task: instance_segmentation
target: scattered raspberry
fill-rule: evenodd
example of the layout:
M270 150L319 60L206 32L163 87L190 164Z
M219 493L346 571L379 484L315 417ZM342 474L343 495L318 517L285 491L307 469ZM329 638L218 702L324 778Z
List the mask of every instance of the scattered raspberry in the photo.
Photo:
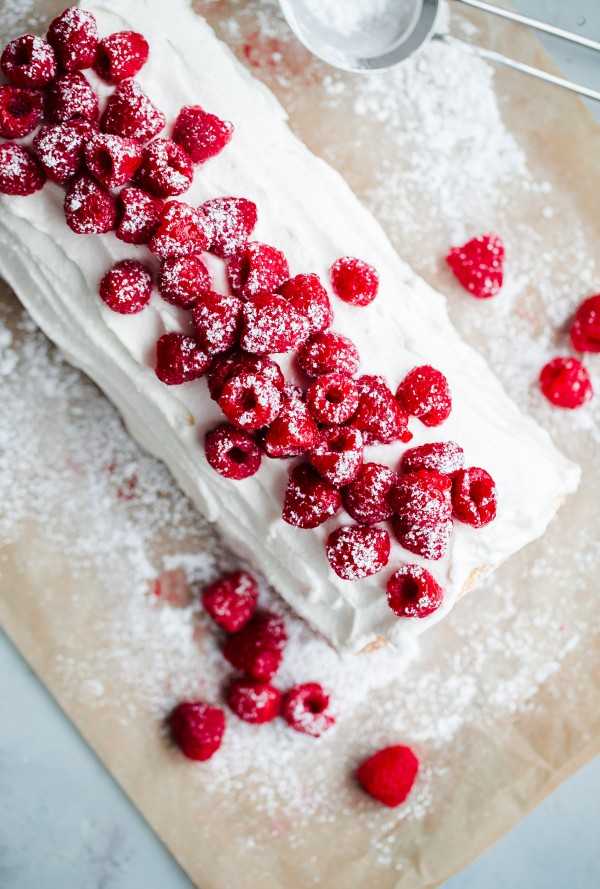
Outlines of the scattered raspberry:
M162 261L158 287L160 294L165 301L183 308L190 308L195 305L198 295L210 290L210 274L204 263L197 256L191 255L171 255Z
M235 350L217 357L210 369L207 376L208 387L213 400L218 401L225 383L233 377L245 373L255 373L260 374L270 380L281 390L284 385L284 377L277 363L266 356L256 356L240 350Z
M133 31L120 31L112 34L104 39L98 44L93 68L100 78L112 84L118 84L127 79L134 77L141 69L148 59L149 51L148 43L141 34Z
M256 612L249 622L238 632L229 636L224 644L223 651L224 656L233 666L254 679L267 681L271 679L279 667L287 640L287 634L283 618L268 611Z
M193 168L187 156L181 147L171 140L167 139L156 139L148 144L144 150L142 162L137 173L136 181L139 186L156 197L165 197L179 195L188 190L193 180Z
M347 303L357 306L365 306L371 303L377 295L379 283L378 273L375 268L362 260L351 257L344 257L336 260L331 269L331 280L334 291L340 299Z
M149 249L161 258L186 255L190 253L202 253L208 249L212 236L212 229L209 221L201 211L182 202L172 201L167 201L162 208L160 224L150 242Z
M120 314L132 314L140 312L149 302L152 289L152 276L150 271L140 262L130 259L126 259L115 264L102 278L99 287L99 294L106 305L112 310Z
M96 132L95 124L87 121L75 119L64 124L43 127L39 130L34 139L34 148L39 161L49 179L59 184L64 185L78 173L83 165L83 156L84 141Z
M383 377L375 375L362 375L356 382L359 395L358 407L351 423L362 431L365 443L369 445L382 444L387 444L397 440L406 440L408 417L395 398Z
M30 34L26 34L9 42L4 49L0 58L0 67L8 82L16 87L31 89L38 89L47 86L56 76L57 66L55 53L50 45L40 37Z
M327 712L330 700L330 694L318 683L311 682L300 685L287 692L283 697L282 714L286 722L296 731L307 734L313 737L319 737L334 725L335 717Z
M148 244L158 228L163 204L161 200L152 197L142 190L134 187L129 187L121 190L119 197L121 212L121 217L115 236L127 244L142 245Z
M192 317L197 337L202 346L208 354L213 355L222 353L237 345L241 331L243 303L236 296L222 295L208 289L199 294L192 309Z
M261 293L247 299L243 308L243 326L240 340L242 348L249 352L257 354L284 353L295 349L306 340L308 333L308 321L284 298L275 294Z
M336 513L341 505L341 496L339 491L321 477L313 467L307 464L302 464L291 470L285 496L282 517L289 524L302 529L311 529L320 525Z
M194 164L202 163L219 154L232 138L234 128L230 122L221 120L215 115L205 111L199 106L184 106L179 113L175 122L173 130L173 140L181 145Z
M156 345L156 362L155 371L158 378L167 385L178 385L198 379L205 373L210 363L210 358L199 347L194 338L177 332L170 332L161 336Z
M351 483L357 476L362 464L364 449L362 433L351 425L347 427L329 427L321 430L319 443L309 455L309 461L328 482L337 487L345 486Z
M390 608L395 615L399 617L424 618L438 609L442 603L444 594L442 589L435 579L427 570L420 566L412 564L404 565L393 574L388 581L386 586L388 603Z
M216 623L229 632L238 632L249 621L255 610L258 598L259 591L257 583L252 575L244 571L235 571L223 577L206 587L202 594L202 602L204 607Z
M452 248L446 257L446 261L452 272L463 287L478 298L488 298L497 294L502 286L503 277L504 246L499 236L491 234L475 237L461 247Z
M47 32L47 40L53 48L63 69L69 72L91 67L95 58L98 41L98 31L96 21L92 14L76 7L72 7L67 9L52 21Z
M471 467L466 469L462 469L455 474L452 486L452 497L453 513L458 520L477 528L482 527L490 523L496 517L497 507L496 487L492 478L485 470L475 467Z
M434 471L448 475L453 475L461 469L464 463L464 451L455 441L446 441L426 444L406 450L401 459L400 468L403 473L409 473L424 470Z
M289 276L289 269L287 261L282 252L272 246L256 242L247 242L243 249L234 255L229 262L227 270L229 283L233 293L243 298L247 298L262 293L273 293Z
M428 365L413 368L400 384L396 393L396 398L406 412L420 419L423 424L430 427L439 425L445 421L450 414L452 406L451 395L446 377L439 371Z
M323 375L313 382L306 393L306 403L314 417L320 422L329 425L337 425L350 420L356 411L359 401L358 389L352 379L342 374L334 373Z
M282 458L298 456L316 446L319 436L319 431L317 425L300 394L293 392L283 392L282 399L282 407L278 416L271 424L266 432L263 443L264 449L268 456L274 458Z
M592 397L593 391L589 373L581 362L574 358L566 357L557 357L546 364L542 369L539 379L539 383L542 393L552 404L563 408L574 409L581 407Z
M212 223L214 235L211 247L211 252L222 258L230 257L243 249L257 222L257 209L254 203L244 198L224 197L206 201L201 207L202 210Z
M141 142L145 142L154 137L164 128L166 120L164 115L149 99L135 80L127 80L119 85L109 98L101 119L101 128L105 132L135 139Z
M347 525L339 528L330 534L327 541L326 551L328 560L335 573L344 580L356 580L376 574L387 565L390 553L390 539L387 530L356 525L354 526Z
M278 716L281 710L281 694L278 689L266 682L258 680L236 679L230 685L226 694L226 701L231 710L241 719L252 724L263 724L271 721Z
M42 117L43 109L42 94L36 90L19 88L9 85L0 85L0 136L9 139L17 139L25 137L37 127Z
M94 121L97 119L99 111L98 98L83 74L79 72L61 74L50 86L46 95L45 112L50 123L59 124L75 119Z
M395 488L390 494L390 499L395 512L408 522L421 525L432 524L448 519L452 511L451 497L452 479L439 472L422 470L409 473L399 477Z
M228 423L223 423L206 435L205 449L207 461L216 472L225 477L236 480L243 480L253 475L258 471L261 461L261 452L259 447L248 433Z
M595 353L600 352L600 293L587 298L577 309L570 331L570 336L573 347L578 351Z
M403 746L390 746L379 751L362 763L357 770L357 779L366 792L384 805L391 808L397 807L407 798L414 783L418 771L419 763L417 758L410 748Z
M396 515L392 517L392 526L398 542L407 550L426 559L435 560L441 559L447 551L453 531L453 524L452 519L447 519L431 524L414 524Z
M110 134L97 133L85 145L84 153L86 166L91 174L106 188L115 188L123 185L131 179L140 165L142 158L142 148L137 141Z
M33 155L18 144L0 144L0 193L22 196L29 195L42 188L46 180L45 173Z
M183 702L176 706L169 716L168 722L172 738L185 756L191 760L200 761L205 761L211 758L221 745L226 725L224 712L219 708L211 706L199 701L193 702Z
M224 384L218 403L228 420L243 429L254 431L270 424L278 414L281 408L281 392L272 382L262 375L253 373L246 373L231 378Z
M329 327L333 320L333 312L327 292L316 274L299 274L280 285L278 291L294 308L308 319L309 325L309 335L314 336Z
M338 373L353 375L358 369L360 361L358 350L352 341L348 338L332 331L326 331L313 336L303 345L298 357L300 366L304 373L311 377L317 377L330 373Z
M354 520L362 524L374 524L384 521L392 516L394 510L390 500L390 493L394 488L398 479L397 474L387 466L375 463L364 463L360 469L356 479L344 490L344 505L346 510Z
M64 209L67 224L75 233L84 234L101 234L112 230L116 227L118 215L116 198L87 173L80 173L71 183L65 197Z

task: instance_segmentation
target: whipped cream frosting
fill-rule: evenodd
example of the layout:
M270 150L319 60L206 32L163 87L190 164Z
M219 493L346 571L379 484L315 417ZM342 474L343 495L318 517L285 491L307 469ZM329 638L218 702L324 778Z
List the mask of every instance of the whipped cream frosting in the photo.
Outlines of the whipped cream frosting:
M144 312L126 317L111 312L97 296L97 284L105 271L119 259L136 257L158 269L147 250L122 243L113 235L77 236L63 222L64 191L50 182L32 197L0 197L0 270L43 331L57 344L69 361L89 375L116 405L132 435L141 445L166 463L179 483L209 521L216 522L234 550L257 566L286 601L341 652L354 652L382 637L401 649L447 613L462 592L520 548L541 535L566 494L576 489L580 470L555 448L548 434L511 401L481 356L462 341L448 319L444 298L415 275L396 253L376 219L363 207L339 174L309 151L288 129L285 113L270 92L244 69L185 0L158 3L148 0L82 2L96 16L101 36L126 28L142 32L150 44L150 59L136 79L167 117L167 132L182 104L198 104L235 124L234 138L220 155L196 169L193 186L180 199L195 205L215 196L243 196L257 203L259 218L253 237L283 249L293 274L316 271L326 283L330 266L338 256L353 255L373 264L380 274L380 293L370 306L358 309L332 297L335 315L332 328L354 339L361 356L360 373L384 374L393 389L413 366L430 362L447 376L453 395L453 412L443 427L429 429L412 419L413 445L453 438L465 449L465 464L485 467L496 480L499 504L496 521L478 530L456 523L449 550L442 560L431 563L403 550L393 539L388 570L355 583L341 580L328 565L324 543L330 531L351 519L343 512L311 532L288 526L280 517L290 461L264 459L258 474L240 483L220 477L206 464L203 445L205 432L224 419L203 381L166 388L153 372L155 342L165 331L189 329L189 314L163 301L156 291ZM424 564L446 590L443 607L425 619L397 619L387 607L384 581L402 563ZM406 445L365 448L365 459L396 467ZM215 291L228 292L223 262L206 253ZM296 372L288 357L276 356L289 380ZM110 90L87 71L102 100Z

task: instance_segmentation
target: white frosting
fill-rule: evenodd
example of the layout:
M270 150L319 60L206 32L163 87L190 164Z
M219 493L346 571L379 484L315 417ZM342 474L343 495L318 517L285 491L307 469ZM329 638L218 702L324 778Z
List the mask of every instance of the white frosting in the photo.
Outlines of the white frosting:
M118 407L130 431L140 444L165 462L204 515L218 525L234 549L256 565L291 606L342 651L355 651L380 636L400 647L444 616L477 569L490 570L544 531L564 495L576 489L580 470L555 449L548 434L515 406L478 353L462 342L448 319L443 297L414 275L395 252L382 229L336 172L310 152L287 128L284 111L265 87L253 79L184 0L160 3L146 0L83 2L97 17L101 36L123 28L142 31L151 45L150 60L137 78L171 124L182 104L199 104L235 124L234 139L218 157L198 168L192 188L182 199L194 205L215 196L240 195L256 201L260 218L253 237L283 249L293 273L316 272L327 282L329 266L340 255L355 255L375 265L380 275L380 294L368 308L354 308L334 298L335 329L353 338L361 353L361 372L385 374L393 388L416 364L431 363L446 373L455 399L451 418L439 429L428 429L413 419L414 444L454 438L465 450L466 464L485 467L496 480L500 505L496 521L480 531L456 523L449 551L440 562L424 562L393 542L389 569L357 583L339 580L327 563L323 543L331 530L350 519L343 512L312 532L288 526L280 517L290 461L264 459L258 475L239 483L222 478L206 465L203 448L204 433L223 418L203 381L167 388L153 373L154 343L162 333L188 324L187 314L162 301L157 292L141 315L119 316L106 309L97 295L97 282L114 261L133 256L149 261L148 251L123 244L114 236L77 236L68 229L62 216L63 191L50 183L32 197L0 199L0 269L42 329L61 348L68 360L88 374ZM444 605L424 620L395 618L386 604L385 579L403 562L424 563L446 590ZM367 449L365 458L396 466L404 445ZM225 282L222 261L208 257L219 289ZM286 359L280 363L292 375Z

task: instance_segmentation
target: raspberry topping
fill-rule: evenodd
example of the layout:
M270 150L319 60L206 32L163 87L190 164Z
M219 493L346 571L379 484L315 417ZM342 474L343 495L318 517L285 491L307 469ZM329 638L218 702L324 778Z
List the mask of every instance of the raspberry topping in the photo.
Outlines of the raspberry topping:
M357 306L365 306L371 303L377 295L379 283L378 273L375 268L362 260L351 257L344 257L336 260L331 269L331 280L334 291L339 298L345 302Z
M208 373L207 378L210 393L213 400L218 401L225 383L233 377L245 373L255 373L260 374L270 380L279 389L283 389L284 383L283 375L277 363L268 357L261 357L238 350L234 350L217 358L213 363Z
M289 269L287 261L282 252L272 246L256 242L247 242L243 249L236 253L229 262L227 271L230 287L235 294L246 299L254 295L262 293L273 293L289 276Z
M452 511L451 494L452 480L445 475L434 471L422 470L415 472L408 473L399 478L395 487L390 494L390 500L395 511L401 518L410 523L421 525L429 525L449 519Z
M210 358L199 347L194 338L177 332L170 332L161 336L156 345L156 362L155 371L158 378L167 385L178 385L198 379L205 373L210 363Z
M316 446L319 436L319 431L317 425L300 394L293 392L284 392L282 398L282 408L277 418L272 422L265 435L263 443L265 451L270 458L281 458L297 456Z
M355 521L364 524L375 524L391 517L394 511L390 500L390 493L394 488L398 478L396 473L388 467L377 463L364 463L360 469L356 479L344 490L344 505L346 510Z
M309 334L312 336L319 333L329 327L333 320L333 312L328 295L317 274L300 274L284 282L277 291L298 311L307 317L309 324Z
M428 365L413 368L400 384L396 393L396 398L406 412L419 418L423 424L430 427L439 425L447 419L451 411L452 404L450 391L446 377L439 371Z
M22 196L29 195L42 188L46 179L45 173L33 155L19 145L9 144L0 144L0 193Z
M190 308L195 305L197 296L210 288L210 274L203 262L197 257L193 255L186 255L180 256L172 255L164 259L161 265L158 288L163 299L171 304L186 308Z
M357 778L360 784L367 793L387 807L393 808L398 806L407 798L414 783L418 771L419 763L417 758L410 748L403 746L392 746L380 750L361 764L357 770Z
M252 724L263 724L271 721L278 716L281 710L281 694L278 689L264 681L243 679L236 679L230 685L226 694L226 701L231 710L241 719Z
M114 311L120 314L132 314L140 312L149 302L152 289L152 276L150 271L140 262L130 259L126 259L115 264L102 278L99 287L99 294L106 305Z
M131 179L141 163L142 157L142 149L139 143L135 140L109 134L97 133L85 145L84 153L86 166L91 174L106 188L115 188L123 185Z
M236 668L254 679L267 681L271 679L279 667L287 640L287 634L283 618L268 611L255 612L249 622L238 632L229 636L224 644L223 653L226 659Z
M471 467L457 472L452 482L452 504L455 517L460 521L477 528L487 525L496 517L497 507L496 487L492 478L485 470L475 467Z
M157 139L148 144L144 150L142 162L137 173L136 181L138 185L148 192L158 197L165 197L179 195L188 190L193 180L193 168L187 156L181 147L171 140L167 139Z
M502 286L503 278L504 244L497 235L491 234L476 237L460 247L451 248L446 258L446 262L461 285L477 298L488 298L497 294Z
M199 701L181 703L174 708L168 719L171 736L184 755L191 760L200 761L205 761L211 758L221 745L226 725L225 715L222 710Z
M397 617L405 617L424 618L439 608L442 603L444 594L442 589L435 579L427 570L420 566L412 564L404 565L393 574L388 581L386 586L388 603L390 608Z
M208 354L212 355L225 352L235 346L238 341L241 329L243 302L236 297L219 294L208 289L201 293L197 298L192 310L192 317L197 337L202 346Z
M64 206L65 217L68 225L76 234L101 234L112 230L116 227L118 214L116 198L112 195L87 173L81 173L72 182L65 197Z
M215 115L205 111L199 106L184 106L179 113L175 122L173 130L173 140L181 145L194 164L202 163L219 154L232 138L233 132L233 126L230 122L221 120Z
M360 361L358 350L352 341L348 338L332 331L326 331L313 336L302 346L298 357L300 366L304 373L311 377L317 377L330 373L338 373L353 375L358 369Z
M23 138L37 127L41 119L43 110L42 95L37 90L19 88L9 85L0 85L0 136L9 139Z
M106 132L145 142L154 137L164 128L166 120L164 115L149 99L135 80L128 80L120 84L109 98L101 119L101 128Z
M356 381L359 397L358 407L351 423L362 431L365 444L387 444L399 439L406 440L408 417L396 400L383 377L375 375L363 375Z
M231 257L244 247L257 222L257 208L253 202L243 198L226 197L209 200L202 204L201 209L212 223L214 235L210 249L212 253L222 258Z
M327 712L330 700L330 695L319 683L311 682L297 686L286 693L283 699L282 714L286 722L296 731L307 734L313 737L319 737L334 725L336 718Z
M83 150L84 140L95 132L95 124L81 120L74 120L65 124L42 127L34 138L34 148L40 163L49 179L59 184L64 185L78 173L83 164Z
M223 423L206 435L205 450L207 461L216 472L227 478L235 480L243 480L253 475L258 471L261 461L261 452L259 447L248 433L228 423Z
M166 258L170 256L180 256L192 253L202 253L208 249L212 236L212 229L209 221L200 210L192 207L182 202L172 201L167 201L162 208L160 224L150 242L149 249L161 258Z
M553 404L562 408L575 409L585 404L593 396L593 391L589 373L581 362L574 358L566 357L557 357L546 364L542 369L539 379L540 388L545 397Z
M339 373L324 374L313 382L306 393L306 402L312 414L319 422L329 425L336 425L348 421L355 414L359 401L358 391L355 383L351 378Z
M291 470L285 496L282 517L289 524L302 529L311 529L320 525L337 512L341 505L341 496L339 491L321 477L313 467L307 464L302 464Z
M53 48L63 69L68 72L90 67L94 62L98 40L98 31L96 21L92 14L76 7L72 7L67 9L52 21L47 32L47 40Z
M427 443L421 446L409 449L403 454L400 465L400 470L404 473L416 472L420 470L427 470L434 471L448 475L453 475L461 469L464 463L464 453L462 448L454 441Z
M308 322L305 316L296 311L290 303L282 297L275 294L261 293L247 299L243 308L243 327L240 341L243 349L256 354L284 353L295 349L306 340L308 333Z
M97 47L95 59L93 67L98 76L109 83L118 84L127 79L134 77L141 69L147 60L149 53L149 47L147 42L141 34L133 31L122 31L114 33L100 41Z
M330 534L327 541L326 551L328 560L335 573L344 580L358 580L376 574L386 566L390 556L390 540L388 532L383 529L354 525L347 525L339 528Z
M249 621L255 610L258 598L259 591L257 583L252 575L244 571L235 571L223 577L206 587L202 594L202 602L204 607L216 623L229 632L237 632Z
M0 58L0 67L8 82L16 87L33 89L45 87L55 78L57 69L56 57L52 48L46 41L39 37L31 34L26 34L9 42L4 49Z
M309 461L328 482L336 487L340 487L350 484L357 476L361 466L364 452L363 439L361 432L352 426L346 427L333 427L321 429L319 442L309 455Z
M51 123L59 124L75 119L82 119L92 121L96 120L99 112L98 99L94 91L82 73L76 72L62 74L52 83L46 95L45 113Z
M254 373L246 373L231 378L224 385L218 402L223 412L230 421L241 428L252 431L270 424L279 413L281 406L281 392L272 382L262 375Z
M578 351L595 353L600 352L600 293L586 299L577 309L570 331L570 336L573 347Z
M399 543L407 550L426 559L435 560L441 559L447 551L453 531L453 524L452 519L447 519L431 524L414 524L396 515L391 518L394 533Z
M121 190L119 197L121 212L121 217L115 236L126 243L137 245L148 244L159 225L162 208L162 201L151 196L142 190L134 187L129 187Z

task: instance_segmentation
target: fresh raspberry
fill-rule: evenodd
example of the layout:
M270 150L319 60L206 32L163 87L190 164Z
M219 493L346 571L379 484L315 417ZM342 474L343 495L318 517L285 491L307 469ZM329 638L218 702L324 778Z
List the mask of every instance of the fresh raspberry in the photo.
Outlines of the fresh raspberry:
M477 236L460 247L451 248L446 258L446 262L461 285L477 298L488 298L497 294L502 286L503 278L504 244L496 234Z
M181 147L171 140L167 139L156 139L148 144L144 150L142 162L137 173L136 182L139 186L151 194L158 197L165 197L179 195L188 190L193 180L193 168L187 156Z
M593 391L589 373L581 362L574 358L566 357L557 357L546 364L542 369L539 379L539 383L542 393L553 405L569 409L576 409L585 404L593 396Z
M335 573L344 580L358 580L380 572L388 563L390 552L390 540L388 532L383 529L355 525L355 526L346 525L337 529L330 534L327 541L326 551L328 560Z
M164 128L166 120L164 115L149 99L135 80L128 80L120 84L108 100L100 123L104 132L135 139L141 142L145 142L154 137Z
M256 242L249 242L245 244L244 248L236 253L229 262L227 271L230 287L235 294L246 299L252 296L263 293L273 293L289 276L289 269L287 261L282 252L272 246Z
M64 200L64 211L67 224L76 234L100 234L113 230L117 224L118 213L116 198L86 172L79 174L71 183Z
M97 133L86 143L84 151L85 161L88 170L105 188L115 188L123 185L131 179L140 165L142 158L142 148L137 141L109 134Z
M371 303L377 295L379 283L378 273L375 268L362 260L351 257L344 257L336 260L331 269L331 280L334 291L339 298L345 302L357 306L365 306Z
M197 256L191 255L171 255L162 261L159 277L158 290L165 301L183 308L190 308L195 305L198 295L210 290L210 274L204 263Z
M75 119L96 121L99 112L98 97L82 73L76 72L62 74L54 81L47 91L45 107L46 116L51 123L60 124Z
M98 31L96 21L92 14L76 7L72 7L67 9L52 21L47 32L47 40L53 48L63 69L69 72L91 67L95 58L98 41Z
M121 190L119 196L121 215L120 221L116 231L116 237L128 244L141 245L148 244L158 228L163 204L161 200L152 197L142 190L134 187L128 187Z
M257 430L270 424L278 414L281 408L281 392L272 382L262 375L253 373L246 373L231 378L224 385L218 402L226 417L235 425L250 431Z
M462 448L454 441L430 443L409 449L403 454L400 465L401 472L408 473L424 470L434 471L452 476L461 469L464 463L464 453Z
M570 336L573 347L578 351L596 353L600 352L600 293L586 299L577 309L570 331Z
M382 444L387 444L397 440L405 440L407 429L408 417L396 400L383 377L375 375L363 375L356 380L359 397L358 406L352 424L362 431L365 443L369 445Z
M212 236L212 229L209 221L201 211L182 202L172 201L167 201L162 208L160 224L150 242L149 247L150 251L162 258L166 258L170 256L184 256L190 253L202 253L208 249Z
M477 528L487 525L496 517L497 507L496 487L492 478L485 470L475 467L471 467L457 472L452 482L452 497L453 513L458 520Z
M207 112L199 106L184 106L180 111L176 119L173 129L173 140L181 145L194 164L202 163L219 154L232 138L234 128L230 122L222 120L215 115Z
M115 264L102 278L99 287L99 294L106 305L112 310L120 314L132 314L140 312L149 302L152 289L152 276L150 271L140 262L130 259L126 259Z
M398 478L396 486L390 493L390 501L396 513L407 523L424 526L435 524L450 518L452 511L451 495L452 481L449 477L439 472L424 470L408 473Z
M394 489L398 479L397 474L387 466L375 463L365 463L361 467L357 476L344 491L344 505L346 510L354 520L362 524L374 524L384 521L392 516L394 510L390 500L390 493Z
M59 184L64 185L78 173L83 165L85 140L95 133L95 124L87 121L75 119L64 124L43 127L39 130L34 139L34 148L39 161L49 179Z
M277 294L260 293L247 299L243 308L243 324L240 342L243 349L249 352L257 354L284 353L295 349L306 340L308 333L308 321L286 300Z
M294 308L308 319L309 325L309 335L314 336L329 327L333 320L333 312L327 292L316 274L299 274L283 283L278 289L278 293L291 303Z
M259 591L257 583L253 576L245 571L235 571L221 578L204 589L202 595L202 602L204 607L216 623L229 632L238 632L249 621L255 610L258 599Z
M222 258L230 257L243 249L257 222L257 208L253 202L244 198L224 197L209 200L202 204L201 209L212 223L214 234L213 241L210 248L212 253Z
M25 137L37 127L42 117L43 109L42 94L36 90L19 88L9 85L0 85L0 136L9 139L17 139Z
M243 373L257 373L267 378L281 390L284 386L284 377L277 363L266 356L256 356L240 350L234 350L217 357L211 366L207 376L207 381L211 397L215 402L219 400L223 387L228 380Z
M254 679L266 681L270 680L279 668L287 640L287 634L283 618L268 611L260 611L255 613L248 623L238 632L228 636L223 648L224 657L237 669Z
M357 770L357 778L359 783L368 794L386 806L392 808L399 806L408 796L412 788L418 771L419 763L417 758L410 748L398 745L385 748L379 751L363 762Z
M278 716L281 710L281 694L278 689L264 681L243 679L234 679L226 693L226 701L231 710L241 719L252 724L263 724L271 721Z
M134 31L122 31L114 33L100 41L97 47L93 68L100 78L112 84L118 84L127 79L134 77L141 69L148 59L149 51L148 43L142 35Z
M341 495L339 491L321 477L313 467L307 464L302 464L291 470L285 496L282 517L289 524L302 529L312 529L320 525L335 514L341 506Z
M220 708L214 707L199 701L193 702L182 702L175 707L169 716L168 722L172 738L185 756L191 760L200 761L205 761L211 758L221 745L226 725L225 714Z
M406 412L420 419L423 424L430 427L439 425L445 421L450 414L452 405L451 394L446 377L439 371L428 365L413 368L400 384L396 393L396 398Z
M304 373L311 377L317 377L330 373L355 374L358 369L360 361L358 350L352 341L348 338L332 331L325 331L311 337L302 347L298 355L299 364Z
M306 402L312 414L319 422L329 425L336 425L349 421L356 411L359 401L358 389L351 378L339 373L324 374L313 382L306 393Z
M442 603L444 594L443 590L432 575L424 568L418 565L404 565L393 574L388 581L386 585L388 604L393 613L399 617L424 618L438 609Z
M406 550L429 560L439 560L446 554L452 534L453 528L452 519L442 520L436 523L428 524L416 524L396 515L392 517L392 526L397 540Z
M194 338L177 332L169 332L160 337L156 345L156 362L155 371L158 378L167 385L178 385L198 379L205 373L210 363L210 358L199 347Z
M319 683L311 682L297 686L286 692L283 698L282 715L288 725L296 731L307 734L313 737L319 737L332 727L335 722L335 717L327 712L330 700L330 695Z
M56 57L53 49L46 41L39 37L31 34L26 34L9 42L4 49L0 58L0 67L8 82L16 87L32 89L38 89L47 86L56 76L57 66Z
M251 436L246 432L228 423L224 423L209 432L206 437L205 448L207 462L216 472L225 477L236 480L243 480L253 475L258 471L261 461L261 450Z
M223 353L236 345L241 331L243 302L234 296L219 294L208 289L198 295L192 309L192 317L197 337L200 343L207 353L211 355Z
M46 175L36 159L30 152L17 144L0 144L0 193L22 196L29 195L42 188L46 180Z
M316 446L319 438L319 431L317 425L300 394L293 392L282 392L282 407L278 416L270 425L264 437L263 446L268 456L274 458L282 458L298 456Z
M351 483L357 476L362 463L364 449L362 433L351 425L347 427L329 427L321 430L319 442L309 455L309 461L328 482L337 487L345 486Z

